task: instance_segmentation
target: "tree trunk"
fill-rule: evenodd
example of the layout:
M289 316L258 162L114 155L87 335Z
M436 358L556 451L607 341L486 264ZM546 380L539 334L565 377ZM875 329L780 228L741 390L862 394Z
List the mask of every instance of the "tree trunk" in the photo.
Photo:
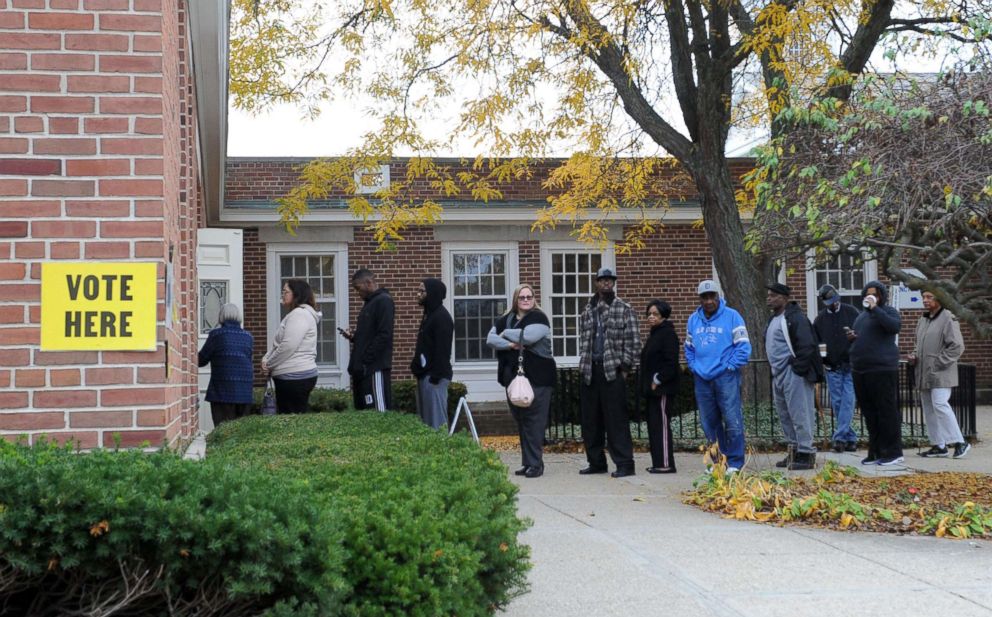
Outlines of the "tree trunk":
M700 194L704 225L725 300L729 306L737 310L744 317L752 347L752 358L765 358L763 334L768 314L765 304L764 282L760 270L744 245L744 229L737 206L730 171L722 155L715 160L702 160L690 169Z

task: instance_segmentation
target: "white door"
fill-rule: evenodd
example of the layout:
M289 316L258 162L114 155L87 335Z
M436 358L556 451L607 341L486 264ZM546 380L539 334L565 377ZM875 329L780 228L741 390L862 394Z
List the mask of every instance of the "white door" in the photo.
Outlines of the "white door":
M203 345L210 330L218 325L217 320L220 307L226 303L234 303L243 310L243 231L239 229L204 228L198 230L197 269L199 286L199 348ZM208 403L203 400L210 376L210 365L199 369L200 430L205 433L210 432L213 427Z

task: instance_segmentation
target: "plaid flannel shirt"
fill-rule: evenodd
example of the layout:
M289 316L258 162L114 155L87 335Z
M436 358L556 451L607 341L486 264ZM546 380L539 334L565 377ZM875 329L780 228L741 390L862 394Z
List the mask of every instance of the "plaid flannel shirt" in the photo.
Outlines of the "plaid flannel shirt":
M606 379L611 382L616 378L618 369L632 370L639 355L641 346L638 322L634 312L630 305L617 298L609 305L601 302L596 295L585 308L580 318L580 356L579 367L585 383L590 385L592 378L592 350L596 324L595 310L605 325L605 333L603 366Z

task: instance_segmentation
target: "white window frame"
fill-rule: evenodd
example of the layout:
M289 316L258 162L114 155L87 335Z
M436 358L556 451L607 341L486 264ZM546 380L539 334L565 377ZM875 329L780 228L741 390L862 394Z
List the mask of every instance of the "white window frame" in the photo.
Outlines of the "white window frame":
M817 272L821 269L815 266L815 251L807 251L806 286L807 314L811 321L818 315L818 303L817 292L819 288L817 284ZM867 253L863 253L863 271L865 282L877 280L877 261ZM847 290L841 289L842 295L849 296L853 290ZM843 293L846 291L850 293Z
M553 287L552 274L552 255L556 253L575 253L600 254L602 259L602 267L610 268L616 271L616 263L615 248L613 242L609 242L606 247L599 249L592 245L577 241L541 241L540 246L541 282L541 305L553 326L555 316L552 312L551 296ZM578 366L579 356L563 356L554 358L559 366L566 367ZM621 281L618 280L615 288L617 295L621 295L619 288Z
M267 338L265 342L265 349L270 350L273 338L280 324L280 298L281 292L280 259L286 256L307 256L334 255L335 299L335 319L338 324L347 324L351 290L348 272L348 252L346 243L268 243L266 247L266 294ZM335 364L318 364L318 385L333 387L348 387L349 382L346 370L350 354L350 347L341 339L337 340Z
M519 249L517 242L458 242L456 243L442 243L442 278L449 291L444 301L445 306L454 319L455 314L454 305L453 255L457 253L493 253L500 252L506 254L506 279L507 307L511 304L513 291L519 284ZM453 366L456 370L472 369L473 374L477 370L494 379L496 365L496 360L466 361L456 361L454 347L455 342L453 336L451 357Z

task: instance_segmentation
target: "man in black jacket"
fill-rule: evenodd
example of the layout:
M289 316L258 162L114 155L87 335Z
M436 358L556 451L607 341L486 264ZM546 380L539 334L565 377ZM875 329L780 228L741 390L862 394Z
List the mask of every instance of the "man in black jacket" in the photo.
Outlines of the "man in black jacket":
M450 359L454 324L449 312L442 304L446 294L446 287L441 280L434 278L424 278L418 289L417 301L423 308L423 317L418 331L414 356L410 365L411 371L417 380L417 411L424 423L436 429L447 424L448 420L447 411L448 389L453 373Z
M772 374L774 403L780 419L784 433L789 443L789 455L775 466L796 470L814 469L816 448L812 445L815 428L814 384L823 379L823 369L813 328L796 301L790 301L791 289L783 283L768 284L767 305L773 312L766 330L766 350Z
M841 296L833 285L823 285L818 292L818 297L825 306L814 320L814 329L821 345L826 345L826 355L824 361L829 397L835 420L835 429L831 439L834 452L856 452L858 437L851 426L855 402L855 397L849 351L851 344L846 335L846 331L852 329L859 313L856 308L841 301Z
M391 369L395 310L393 300L386 289L379 287L372 272L366 269L358 269L352 277L352 287L364 301L355 329L341 330L342 335L353 343L348 371L352 378L353 401L355 409L375 409L383 413L391 406Z

